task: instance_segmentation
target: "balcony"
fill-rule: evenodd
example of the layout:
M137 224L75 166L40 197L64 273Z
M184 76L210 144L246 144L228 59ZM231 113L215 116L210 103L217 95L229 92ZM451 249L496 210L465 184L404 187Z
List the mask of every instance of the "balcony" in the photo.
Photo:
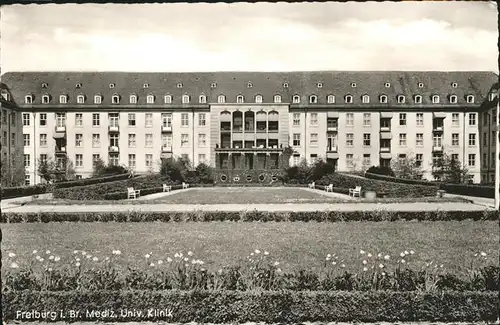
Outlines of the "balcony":
M443 151L443 147L442 145L438 145L434 144L433 147L433 152L441 152Z
M391 130L391 126L386 126L388 125L382 126L381 124L380 128L380 132L390 132Z
M327 124L327 131L332 132L337 132L338 130L338 125L333 124L329 124L328 126Z
M391 152L391 148L389 147L380 147L380 152L383 153L389 153Z
M109 125L108 127L108 131L111 133L115 133L119 132L119 126L117 125Z
M55 128L55 132L58 133L65 133L66 131L66 126L64 125L62 126L56 126Z
M119 148L120 147L111 145L110 147L109 145L108 151L111 153L117 153L119 152Z
M443 132L444 129L442 125L437 125L433 126L433 132Z
M163 153L171 153L172 151L172 146L163 145L161 151Z
M55 154L58 155L66 155L66 147L64 146L56 146L55 149Z
M168 133L172 132L172 126L170 125L171 126L162 125L161 130L162 133Z
M327 147L326 151L329 152L338 152L338 146L334 145L330 145L332 146L327 146Z

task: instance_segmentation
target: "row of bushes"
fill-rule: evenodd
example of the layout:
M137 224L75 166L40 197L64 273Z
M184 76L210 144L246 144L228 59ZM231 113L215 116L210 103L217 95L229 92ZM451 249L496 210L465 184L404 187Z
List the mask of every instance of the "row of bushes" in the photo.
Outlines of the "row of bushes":
M498 307L499 301L498 293L490 292L454 292L432 293L406 292L298 292L282 291L278 292L198 291L110 291L84 292L36 292L27 290L22 292L10 292L3 295L2 311L4 319L22 321L109 321L116 322L139 321L164 321L180 323L196 322L201 323L257 322L274 323L296 323L312 321L327 322L380 322L423 321L461 322L497 321L499 313ZM54 311L45 319L26 319L17 311L47 311ZM71 320L69 314L62 314L68 318L61 318L60 310L67 311L79 311L79 317ZM122 310L135 311L143 311L143 315L122 316ZM164 311L160 314L147 315L149 310ZM108 311L108 314L97 315L94 311Z
M435 196L436 194L437 187L410 184L396 183L387 181L377 180L360 177L338 173L334 173L323 177L323 178L315 183L325 186L331 184L332 184L337 188L341 188L345 189L354 188L357 186L361 186L363 192L370 190L379 193L383 193L385 197L418 197Z
M50 184L41 184L32 186L16 187L9 187L1 189L1 198L4 199L20 197L25 196L37 195L46 193L52 189L62 189L75 187L86 186L94 184L99 184L127 179L131 176L127 173L128 174L123 174L103 177L95 178L90 178L68 181Z
M20 213L6 212L1 214L1 223L69 222L151 222L155 221L164 222L203 222L222 221L245 222L332 222L365 221L375 222L388 221L454 221L473 220L477 221L498 220L500 212L495 210L467 211L447 211L443 210L431 211L394 211L381 209L372 211L315 211L293 212L271 212L254 210L250 211L191 211L175 212L171 211L159 212L128 211L106 212L34 212Z
M440 185L438 183L422 180L420 180L404 178L389 176L377 174L375 173L365 172L364 176L367 178L375 180L385 181L398 183L407 184L418 185L427 186L431 186L435 188L436 188Z

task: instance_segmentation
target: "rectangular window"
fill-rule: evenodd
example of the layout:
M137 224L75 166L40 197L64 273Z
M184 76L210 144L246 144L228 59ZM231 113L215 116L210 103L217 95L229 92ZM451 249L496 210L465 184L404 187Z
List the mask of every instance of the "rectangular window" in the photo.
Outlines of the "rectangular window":
M110 153L109 158L109 165L115 166L119 165L119 154L115 153Z
M496 165L496 157L495 152L492 152L491 157L491 166L494 168Z
M206 147L206 134L198 134L198 143L199 147Z
M424 124L424 117L423 113L416 113L416 125L419 126L423 126Z
M310 146L312 146L317 147L318 145L318 134L316 133L311 133L310 136Z
M149 133L145 134L145 146L146 148L150 148L153 147L153 134ZM135 139L134 140L135 142Z
M145 154L145 163L146 167L150 167L149 168L153 167L153 155L151 154Z
M354 167L354 158L353 154L346 154L346 163L347 167L351 167L350 168Z
M24 154L24 166L25 168L30 167L30 154Z
M468 141L469 146L475 146L476 144L476 134L469 134L469 143Z
M16 145L16 133L11 133L11 145L14 146ZM29 138L28 139L29 141Z
M188 147L189 145L189 135L187 134L181 134L181 147Z
M162 126L165 127L172 127L172 114L170 113L163 113L162 116Z
M30 186L31 184L31 179L29 174L26 174L25 177L24 185L26 186Z
M204 154L198 154L198 163L200 164L204 163L205 165L206 161L206 155Z
M198 116L198 126L202 127L206 126L206 114L204 113L199 113Z
M78 147L82 147L83 145L83 134L75 134L75 146Z
M153 125L153 114L151 113L145 113L145 127L152 127Z
M45 113L40 113L39 117L40 121L39 119L39 125L42 126L42 127L47 125L47 114Z
M2 144L3 146L7 146L7 143L8 135L6 131L3 131Z
M64 113L56 113L56 127L65 127L66 125L66 114Z
M423 146L423 133L417 133L416 136L416 146Z
M367 133L364 133L363 136L363 146L367 147L370 146L371 146L371 134Z
M98 161L100 161L100 155L98 154L93 154L92 157L92 165L94 169Z
M300 126L300 113L293 113L293 126Z
M488 112L484 112L483 115L483 124L484 126L488 125L489 117L488 119L489 115Z
M433 138L433 146L436 147L442 147L442 136L440 135L434 135Z
M83 167L83 155L81 154L76 154L75 157L75 167Z
M366 167L370 165L371 165L371 155L369 154L363 154L363 165Z
M131 148L135 148L136 146L136 134L128 134L128 147Z
M484 132L483 135L483 146L487 146L488 142L488 133Z
M475 126L476 124L476 113L469 113L469 126Z
M293 136L293 140L292 145L296 147L300 146L300 133L294 133Z
M311 126L317 126L318 124L318 113L311 113L310 116L310 122Z
M298 154L294 154L293 157L293 165L299 165L300 163L300 155Z
M491 140L492 146L496 146L496 137L497 139L496 133L497 132L493 131L491 136L492 138Z
M311 164L317 163L316 162L318 158L318 155L316 154L310 154L310 160Z
M471 166L475 166L476 155L474 154L469 154L468 157L468 165Z
M371 124L371 113L363 113L363 125L366 126L370 126Z
M185 127L189 126L189 118L188 113L182 113L181 116L181 126Z
M457 154L452 154L451 156L452 160L457 161L459 161L459 155Z
M136 155L134 154L129 154L128 157L128 167L131 168L135 168L136 166Z
M110 143L109 145L114 147L118 147L119 145L119 136L116 134L111 134L109 137L109 143Z
M7 124L7 112L6 110L2 110L2 122L3 124Z
M487 155L488 154L484 153L483 154L482 164L483 168L487 168L488 162Z
M406 146L407 144L407 137L406 133L400 133L399 136L399 145L402 146Z
M136 114L134 113L129 113L128 116L128 126L131 127L135 127L136 125Z
M346 126L353 126L354 124L354 114L352 113L346 113Z
M452 126L458 126L460 125L459 120L459 113L452 113Z
M162 134L162 146L165 147L172 147L172 134Z
M30 134L23 134L23 142L25 147L28 146L30 146Z
M457 133L452 133L452 146L459 146L459 134Z
M419 153L418 153L416 155L415 163L417 167L421 167L423 163L423 154Z
M354 134L352 133L347 133L346 136L346 146L351 147L355 146L354 145Z
M29 126L30 124L30 114L28 113L23 113L22 116L23 122L23 126Z
M92 116L92 123L93 127L99 127L100 125L100 114L98 113L93 113Z
M17 116L16 112L12 112L11 115L11 125L14 126L16 125L16 120Z
M40 147L46 147L47 145L47 134L40 134Z
M99 147L100 147L100 134L92 134L92 147L96 148Z
M407 124L407 122L406 113L400 113L399 116L399 125L402 126L406 126Z
M47 154L40 154L40 163L44 163L47 162L47 156L48 158Z
M76 113L75 116L75 126L80 127L84 126L83 125L83 114L81 113Z

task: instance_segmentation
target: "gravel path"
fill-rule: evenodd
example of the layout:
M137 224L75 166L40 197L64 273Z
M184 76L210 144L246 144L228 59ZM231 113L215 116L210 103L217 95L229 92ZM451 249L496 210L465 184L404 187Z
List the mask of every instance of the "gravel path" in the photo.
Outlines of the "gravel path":
M452 325L484 325L499 324L498 322L492 323L478 322L474 323L468 322L454 322L450 323L436 322L395 322L393 323L387 322L367 323L353 322L352 323L346 322L302 322L301 325L374 325ZM104 323L100 322L73 322L72 325L92 325L96 324L117 325L136 325L140 324L142 325L146 324L151 325L197 325L201 323L194 323L196 322L186 323L178 323L156 322L122 322L118 323L108 322ZM44 322L15 322L11 321L5 322L3 323L8 325L13 324L39 324L62 325L69 324L64 322L52 322L48 323ZM253 322L239 323L242 325L279 325L277 324L273 324ZM225 324L202 323L205 325L227 325Z

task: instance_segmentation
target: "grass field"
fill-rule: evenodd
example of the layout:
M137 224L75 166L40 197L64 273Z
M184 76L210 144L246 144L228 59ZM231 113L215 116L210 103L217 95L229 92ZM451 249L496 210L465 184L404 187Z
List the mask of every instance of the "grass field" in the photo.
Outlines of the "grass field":
M29 260L33 260L32 250L38 250L38 254L45 255L46 250L61 257L60 263L68 263L74 250L84 250L101 260L115 250L121 250L120 261L121 265L139 265L146 262L144 255L152 251L154 260L172 257L177 252L193 251L210 268L238 264L255 249L270 251L271 256L280 262L284 271L302 268L315 269L324 263L326 254L336 254L343 259L347 269L356 270L361 266L360 248L375 255L380 253L393 255L392 261L402 250L413 250L417 253L411 256L411 263L434 261L451 271L464 271L470 264L473 254L482 251L488 252L490 264L498 264L498 222L487 222L422 222L304 223L232 223L228 222L200 223L69 223L3 224L2 254L5 258L7 252L14 252L21 266Z

